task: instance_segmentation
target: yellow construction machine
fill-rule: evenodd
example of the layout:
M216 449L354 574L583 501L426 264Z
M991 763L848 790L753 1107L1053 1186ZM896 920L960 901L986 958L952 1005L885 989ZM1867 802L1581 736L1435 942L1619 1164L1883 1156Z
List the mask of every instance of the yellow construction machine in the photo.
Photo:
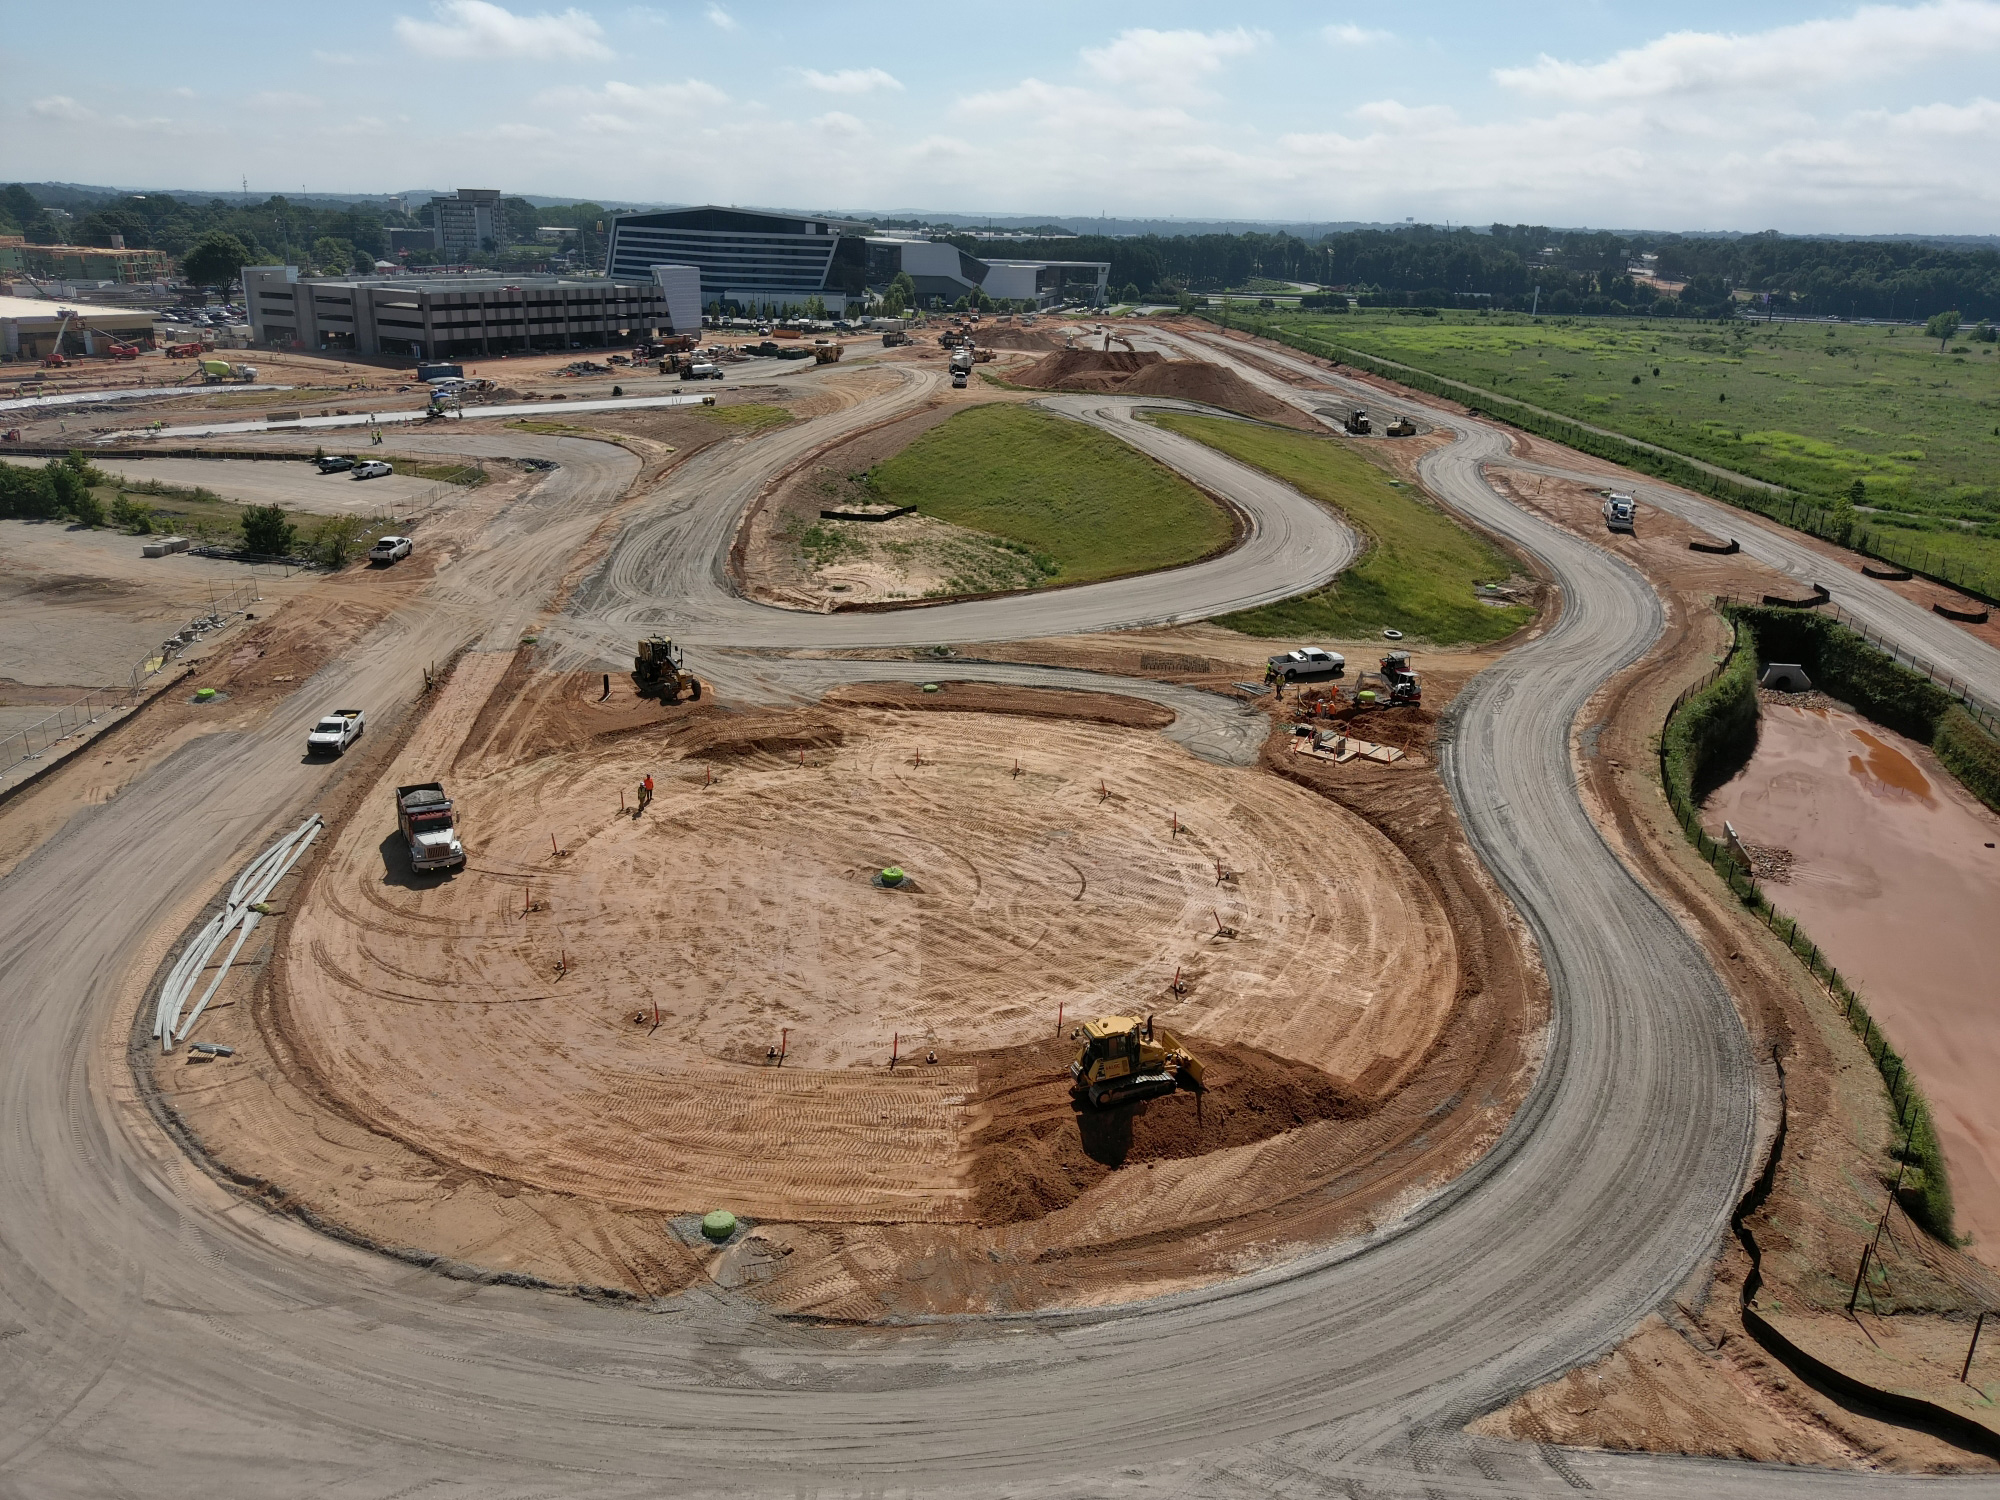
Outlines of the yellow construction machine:
M683 655L670 638L655 636L638 641L634 667L635 681L641 696L656 696L664 703L677 703L684 691L693 701L701 698L701 685L695 674L685 668Z
M1072 1065L1072 1092L1098 1108L1106 1108L1172 1093L1182 1086L1199 1091L1204 1075L1204 1066L1185 1049L1178 1037L1163 1027L1155 1029L1152 1017L1107 1016L1073 1029L1070 1037L1083 1043Z

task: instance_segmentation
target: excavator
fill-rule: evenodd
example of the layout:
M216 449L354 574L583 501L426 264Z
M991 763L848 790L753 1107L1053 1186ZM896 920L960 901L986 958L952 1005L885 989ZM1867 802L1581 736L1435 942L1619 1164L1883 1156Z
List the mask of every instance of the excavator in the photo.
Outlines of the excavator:
M1396 651L1381 657L1379 673L1362 673L1363 684L1372 678L1381 680L1388 705L1393 706L1413 706L1421 704L1421 687L1419 678L1410 665L1410 654L1404 651Z
M1173 1093L1182 1086L1199 1092L1205 1067L1188 1052L1173 1032L1154 1026L1153 1017L1107 1016L1073 1029L1070 1037L1083 1043L1072 1065L1072 1092L1095 1108L1107 1108Z
M670 638L655 636L638 641L633 676L641 696L656 696L665 704L678 703L684 691L692 702L701 698L701 685L697 677L685 668L683 654Z

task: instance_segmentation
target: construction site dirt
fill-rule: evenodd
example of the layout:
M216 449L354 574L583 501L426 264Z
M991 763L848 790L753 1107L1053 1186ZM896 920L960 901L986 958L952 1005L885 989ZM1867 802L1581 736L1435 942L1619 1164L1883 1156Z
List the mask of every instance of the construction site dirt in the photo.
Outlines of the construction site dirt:
M1668 605L1668 631L1644 660L1605 686L1578 717L1574 744L1584 802L1621 856L1701 938L1735 995L1759 1056L1767 1060L1762 1119L1789 1121L1772 1194L1744 1225L1762 1252L1762 1319L1837 1369L1974 1414L1992 1410L1982 1386L1958 1382L1974 1313L2000 1295L1987 1269L1894 1213L1875 1305L1846 1311L1861 1250L1889 1208L1897 1137L1880 1074L1838 1007L1779 941L1751 922L1685 840L1658 784L1657 736L1673 697L1727 651L1730 632L1709 603L1717 595L1757 596L1792 583L1744 554L1717 556L1687 549L1699 535L1685 521L1646 507L1637 535L1606 535L1599 492L1577 481L1495 469L1488 476L1526 506L1623 555L1653 581ZM1815 1386L1762 1345L1743 1320L1739 1300L1751 1264L1744 1244L1728 1238L1713 1266L1683 1287L1668 1314L1650 1319L1612 1355L1533 1392L1477 1424L1475 1430L1537 1441L1887 1470L1949 1471L1993 1468L1991 1460L1859 1400ZM1516 434L1516 451L1531 460L1598 466ZM1782 1105L1772 1057L1784 1063Z
M534 673L526 652L465 658L404 747L357 772L349 815L286 908L273 951L205 1031L240 1053L217 1064L153 1063L161 1096L200 1148L264 1197L354 1237L517 1276L660 1297L705 1276L787 1314L862 1320L1121 1301L1233 1276L1394 1218L1477 1157L1508 1118L1538 1059L1546 1001L1525 937L1469 857L1433 773L1416 767L1288 767L1288 726L1276 727L1263 769L1203 763L1114 708L1117 696L951 685L920 713L859 702L905 690L861 684L810 710L733 712L712 702L665 708L590 676ZM1173 1026L1206 1063L1207 1089L1095 1114L1071 1100L1069 1025L1121 1010ZM387 832L388 785L441 772L459 809L470 864L447 882L408 874ZM717 1253L681 1230L718 1205L754 1225L751 1238ZM638 779L649 773L656 799L636 817ZM874 879L891 862L908 872L897 890Z
M1259 420L1306 430L1319 430L1309 418L1291 406L1255 388L1229 369L1198 360L1168 360L1157 353L1105 350L1065 349L1009 372L1009 379L1017 384L1040 389L1145 395L1204 403Z

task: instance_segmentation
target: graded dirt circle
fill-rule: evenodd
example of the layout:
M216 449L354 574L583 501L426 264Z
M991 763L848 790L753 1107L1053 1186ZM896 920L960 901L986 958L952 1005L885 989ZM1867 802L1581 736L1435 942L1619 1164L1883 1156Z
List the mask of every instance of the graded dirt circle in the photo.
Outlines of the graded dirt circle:
M992 1060L1019 1055L1052 1128L1079 1133L1056 1055L1057 1018L1155 1012L1219 1068L1209 1111L1217 1154L1306 1122L1287 1116L1229 1134L1231 1088L1312 1092L1277 1075L1305 1068L1358 1107L1387 1095L1425 1059L1451 1014L1460 977L1453 934L1435 894L1385 836L1324 799L1265 772L1206 764L1147 728L831 706L803 713L703 720L669 743L650 727L503 765L463 754L448 780L467 839L469 867L451 878L411 877L381 818L355 817L340 834L282 952L278 1009L299 1063L343 1112L453 1168L628 1209L688 1214L723 1204L755 1220L811 1224L992 1223L994 1195L976 1183L979 1137L997 1112L980 1079L1022 1075ZM414 779L439 746L409 749L388 780ZM891 863L910 873L904 889L882 889L874 876ZM635 817L637 782L651 772L657 799Z

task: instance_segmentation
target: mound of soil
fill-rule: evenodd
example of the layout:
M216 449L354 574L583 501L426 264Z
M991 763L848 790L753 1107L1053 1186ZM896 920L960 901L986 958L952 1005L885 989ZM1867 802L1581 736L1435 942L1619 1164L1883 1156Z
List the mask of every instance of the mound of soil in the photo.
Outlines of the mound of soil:
M791 711L736 712L717 708L696 710L675 723L666 740L684 758L700 757L714 759L767 754L789 755L797 751L827 749L842 744L845 732L831 720Z
M1066 350L1050 355L1010 377L1015 383L1036 388L1127 395L1149 395L1200 402L1262 421L1314 431L1312 422L1291 406L1249 384L1231 370L1202 361L1168 360L1156 353L1091 350Z
M1066 719L1155 729L1170 726L1176 718L1172 710L1147 700L1111 693L1018 687L990 683L941 681L937 693L925 693L920 684L889 682L853 684L829 691L824 701L847 706L1007 714L1038 718Z
M979 330L976 339L979 346L988 348L1037 352L1055 351L1064 348L1064 341L1053 334L1039 330L1008 327Z
M1015 383L1046 389L1098 392L1119 390L1123 382L1146 366L1165 363L1165 357L1157 353L1065 349L1048 355L1014 376Z
M1319 1120L1355 1117L1363 1107L1320 1070L1244 1045L1194 1043L1206 1071L1205 1087L1109 1110L1094 1110L1072 1099L1068 1070L1077 1045L1061 1037L1043 1041L978 1054L979 1104L988 1118L972 1140L971 1180L978 1223L998 1225L1039 1218L1065 1207L1114 1171L1254 1143Z

